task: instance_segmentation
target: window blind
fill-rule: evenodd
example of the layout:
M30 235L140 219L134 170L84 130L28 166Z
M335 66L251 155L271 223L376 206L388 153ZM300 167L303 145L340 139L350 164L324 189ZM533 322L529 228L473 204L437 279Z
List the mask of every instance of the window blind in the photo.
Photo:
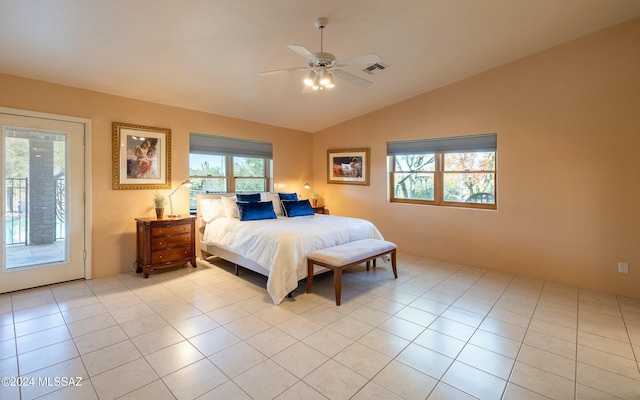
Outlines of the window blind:
M487 134L442 138L401 141L387 142L387 155L393 155L420 154L427 154L439 152L465 152L488 151L496 151L497 147L497 133Z
M273 159L273 148L272 143L266 142L234 138L196 133L191 132L189 136L190 142L190 153L205 154L259 158L269 159Z

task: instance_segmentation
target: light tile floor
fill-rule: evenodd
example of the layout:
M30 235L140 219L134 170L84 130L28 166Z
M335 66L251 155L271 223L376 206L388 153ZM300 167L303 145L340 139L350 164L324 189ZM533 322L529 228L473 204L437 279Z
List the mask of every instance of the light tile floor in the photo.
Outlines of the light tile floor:
M246 270L235 276L231 264L213 259L214 265L199 260L197 269L188 267L155 271L148 280L132 272L106 278L72 282L0 295L0 399L326 399L640 399L640 299L633 299L399 254L399 278L394 281L389 265L380 262L377 269L367 272L361 266L344 272L342 306L335 307L331 274L315 278L313 294L304 294L304 280L294 297L275 307L266 294L265 279Z

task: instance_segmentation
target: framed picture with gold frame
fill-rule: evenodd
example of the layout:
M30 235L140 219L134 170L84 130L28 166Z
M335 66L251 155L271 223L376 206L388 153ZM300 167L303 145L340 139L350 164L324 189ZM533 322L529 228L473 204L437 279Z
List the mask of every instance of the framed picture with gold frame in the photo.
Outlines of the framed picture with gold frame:
M112 189L171 189L171 130L166 128L151 127L117 122L112 122L112 156L113 166Z
M358 149L333 149L327 151L328 177L327 182L332 183L362 185L369 185L369 148L360 148Z

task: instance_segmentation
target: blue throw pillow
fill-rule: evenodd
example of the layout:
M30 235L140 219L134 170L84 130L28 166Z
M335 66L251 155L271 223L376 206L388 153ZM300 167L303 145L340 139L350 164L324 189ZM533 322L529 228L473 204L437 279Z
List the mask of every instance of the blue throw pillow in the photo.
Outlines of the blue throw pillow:
M298 201L298 197L297 193L278 193L278 194L280 201L290 200L293 201Z
M238 210L239 215L239 219L242 221L261 220L268 219L278 219L274 211L272 201L266 202L236 202Z
M259 202L261 199L260 193L256 193L252 194L236 194L236 197L238 201L245 202Z
M308 199L297 201L288 200L282 201L283 209L284 214L288 217L306 216L310 215L314 215L314 211Z

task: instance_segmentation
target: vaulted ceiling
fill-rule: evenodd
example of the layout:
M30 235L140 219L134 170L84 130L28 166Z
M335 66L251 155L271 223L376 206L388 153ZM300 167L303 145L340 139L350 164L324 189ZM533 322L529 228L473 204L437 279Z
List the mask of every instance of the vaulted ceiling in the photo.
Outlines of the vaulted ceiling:
M123 96L310 132L314 132L582 36L640 16L640 0L330 0L317 1L297 0L47 0L0 0L0 72ZM336 87L322 92L302 93L304 70L260 77L260 71L306 66L305 60L288 48L288 44L300 44L313 52L320 51L320 33L312 24L317 17L329 18L324 33L324 51L333 53L338 59L375 52L389 68L375 75L368 75L361 71L368 65L343 67L345 71L374 82L369 88L362 88L340 79L336 79Z

